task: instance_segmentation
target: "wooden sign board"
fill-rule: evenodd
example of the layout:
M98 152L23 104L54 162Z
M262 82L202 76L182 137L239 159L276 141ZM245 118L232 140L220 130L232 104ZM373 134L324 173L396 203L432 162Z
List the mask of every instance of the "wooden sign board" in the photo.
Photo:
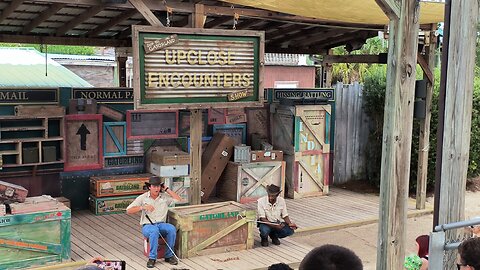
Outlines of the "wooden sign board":
M270 88L265 91L267 94L266 98L269 103L279 103L280 99L296 98L307 99L322 99L326 100L330 102L335 102L335 93L333 88Z
M197 109L230 107L234 104L239 107L251 107L260 106L263 101L263 81L264 45L264 32L253 31L179 28L169 27L169 28L146 26L133 26L132 32L134 56L134 101L135 109Z
M69 145L65 149L65 165L64 170L67 171L97 169L103 168L102 125L102 115L96 114L86 114L82 115L65 115L65 121L66 145Z
M178 125L179 111L143 110L127 110L127 139L131 140L144 139L153 139L178 138Z

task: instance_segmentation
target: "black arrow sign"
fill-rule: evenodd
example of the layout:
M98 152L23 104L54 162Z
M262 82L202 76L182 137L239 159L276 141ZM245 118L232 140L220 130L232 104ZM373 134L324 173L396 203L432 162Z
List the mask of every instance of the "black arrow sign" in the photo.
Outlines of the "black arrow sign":
M90 132L84 124L82 124L78 130L76 134L76 135L80 135L80 144L81 150L86 150L86 142L87 134L90 134Z

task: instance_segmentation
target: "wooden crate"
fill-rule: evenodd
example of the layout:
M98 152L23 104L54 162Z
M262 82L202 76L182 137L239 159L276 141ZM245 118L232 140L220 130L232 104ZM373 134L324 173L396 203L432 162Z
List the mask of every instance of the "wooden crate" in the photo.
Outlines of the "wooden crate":
M150 160L152 162L162 166L181 165L186 165L190 164L190 156L188 153L180 151L151 151L150 154L151 155Z
M220 108L212 108L208 109L208 123L209 125L218 124L225 124L225 117L227 112L226 109Z
M181 206L190 204L190 192L191 182L190 177L166 177L164 178L165 182L166 187L167 186L176 193L183 199L179 202L175 202L175 206Z
M153 174L138 174L120 175L98 176L90 177L90 194L98 198L100 197L121 196L130 195L141 194L145 192L143 189L144 183L149 181L149 179Z
M126 122L104 122L103 135L103 142L104 156L117 156L126 155L127 151L126 128Z
M143 140L127 140L127 155L143 155L144 153L144 144Z
M142 139L153 139L176 138L178 137L178 111L147 110L127 110L126 116L127 126L127 139L131 140Z
M96 114L97 112L97 103L95 99L70 99L69 102L69 108L68 113L71 114Z
M207 202L214 189L218 180L220 177L225 167L233 154L234 140L225 134L218 133L214 135L212 140L202 155L202 170L201 181L202 201Z
M256 151L251 151L251 162L257 162L276 161L282 161L283 159L283 151L279 150L275 150L267 151L263 150L260 150Z
M19 105L15 106L14 111L16 116L24 116L28 117L35 116L61 116L65 115L65 107L61 106L51 105Z
M28 190L21 186L2 181L0 181L0 202L4 201L15 202L24 202L28 194Z
M247 143L251 146L251 140L252 134L257 133L260 137L267 138L268 141L271 141L270 124L270 120L269 105L265 105L264 107L256 108L246 108L246 115L248 124L247 129Z
M67 171L101 169L103 166L103 153L102 134L103 125L102 124L102 116L98 114L76 114L74 115L65 115L65 131L66 145L69 145L65 149L65 163L64 170Z
M71 248L70 243L71 217L70 209L62 205L59 209L25 214L7 215L0 218L0 269L24 269L42 265L48 263L56 263L69 261Z
M235 145L246 144L246 124L226 124L224 125L213 125L213 133L220 133L225 134L230 137L234 139L235 143Z
M99 105L98 110L98 114L102 114L104 116L108 118L116 121L120 121L124 120L125 116L123 112L117 110L110 107L106 105L102 104L103 105Z
M272 105L274 109L273 120L273 125L272 129L277 131L272 134L272 140L274 149L282 150L287 154L291 155L295 152L304 151L322 151L322 153L330 153L330 146L333 136L330 131L331 105L298 105L292 106L276 105Z
M315 154L303 154L299 152L294 155L284 155L284 159L286 162L286 174L285 181L286 197L295 199L312 196L316 196L328 194L331 176L330 163L330 153L322 154L321 153Z
M256 211L247 209L245 206L235 202L223 202L221 203L207 204L191 206L177 207L169 209L168 216L168 221L176 227L178 231L175 248L177 256L183 258L242 250L253 248L255 223L246 220L256 220Z
M179 114L179 136L185 137L190 136L190 112L188 111L180 111ZM202 116L202 136L207 136L208 126L208 113L203 111Z
M260 198L267 195L266 186L272 184L279 186L282 190L281 196L283 197L284 193L285 177L285 162L280 161L268 162L242 164L233 162L229 162L217 185L217 192L223 199L232 200L242 203L254 202Z
M95 215L116 214L121 213L125 213L127 208L134 200L139 195L135 195L131 196L107 197L97 198L90 195L89 200L90 209Z

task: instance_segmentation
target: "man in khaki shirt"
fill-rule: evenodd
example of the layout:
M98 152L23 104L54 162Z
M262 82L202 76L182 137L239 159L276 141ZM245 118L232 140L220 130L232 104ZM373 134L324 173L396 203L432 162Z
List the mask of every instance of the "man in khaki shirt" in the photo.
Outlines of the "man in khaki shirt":
M278 196L281 192L280 187L272 184L267 186L267 190L268 196L258 199L258 207L259 227L261 239L261 246L269 246L268 237L269 235L274 245L280 245L279 238L283 238L292 235L297 227L289 218L284 198Z
M137 197L126 209L127 214L133 214L142 211L140 222L142 226L142 233L148 240L150 245L149 258L147 265L148 268L153 268L157 259L158 241L160 234L164 237L167 243L170 248L166 249L165 256L165 261L175 265L179 263L174 256L173 251L169 249L174 247L176 236L176 229L172 224L166 223L166 219L169 205L175 201L180 201L181 197L166 186L160 177L156 176L153 176L144 184L148 187L149 191Z

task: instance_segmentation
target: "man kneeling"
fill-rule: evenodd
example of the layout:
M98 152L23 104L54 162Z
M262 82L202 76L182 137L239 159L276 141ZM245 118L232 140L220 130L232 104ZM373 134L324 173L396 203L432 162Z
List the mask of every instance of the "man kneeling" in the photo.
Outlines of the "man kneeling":
M133 214L142 211L140 222L142 226L142 233L148 240L150 245L149 258L147 265L148 268L153 268L157 259L158 241L160 234L165 238L166 242L170 248L167 248L165 252L165 261L175 265L179 263L174 256L172 249L174 248L176 236L176 229L172 224L166 223L166 219L169 205L175 201L180 201L181 197L167 187L165 185L160 178L161 177L153 176L145 184L149 190L149 191L137 197L126 209L127 214Z
M269 235L274 245L280 245L280 241L279 238L283 238L292 235L297 227L294 223L290 221L287 210L285 200L278 195L281 193L280 187L272 184L267 186L267 190L268 196L258 199L258 207L259 227L261 239L261 246L269 246L268 237Z

